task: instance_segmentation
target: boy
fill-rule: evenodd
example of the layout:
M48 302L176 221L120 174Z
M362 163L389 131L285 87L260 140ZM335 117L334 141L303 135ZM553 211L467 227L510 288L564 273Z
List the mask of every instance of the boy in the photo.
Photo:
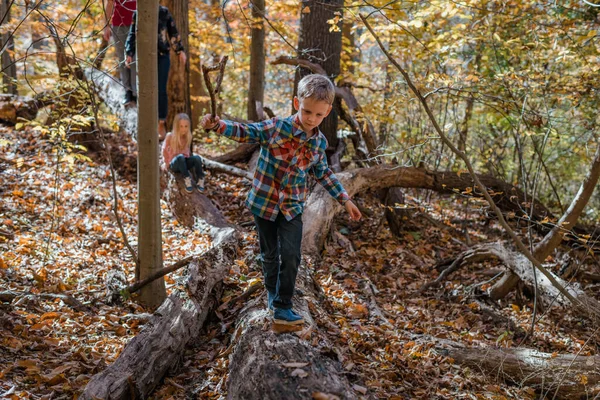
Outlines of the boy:
M260 245L265 285L268 292L268 305L276 324L295 325L304 323L303 318L291 309L297 271L301 261L302 213L307 196L306 175L310 174L335 198L343 205L353 220L360 220L361 214L327 164L325 152L328 143L318 127L331 110L335 94L334 86L327 77L315 74L304 77L298 84L298 96L294 97L293 104L298 113L285 119L278 118L251 124L244 124L221 120L217 117L213 120L210 115L205 115L202 120L204 129L212 129L234 141L260 144L260 153L251 189L246 200L246 205L254 215Z

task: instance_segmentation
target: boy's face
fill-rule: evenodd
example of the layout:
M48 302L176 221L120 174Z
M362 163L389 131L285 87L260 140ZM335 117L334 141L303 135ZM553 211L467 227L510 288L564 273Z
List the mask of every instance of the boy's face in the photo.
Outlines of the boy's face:
M325 117L330 113L332 106L325 101L319 100L315 100L311 98L306 98L301 100L296 96L293 101L294 107L298 112L299 119L303 129L307 134L311 135L314 128L318 127Z

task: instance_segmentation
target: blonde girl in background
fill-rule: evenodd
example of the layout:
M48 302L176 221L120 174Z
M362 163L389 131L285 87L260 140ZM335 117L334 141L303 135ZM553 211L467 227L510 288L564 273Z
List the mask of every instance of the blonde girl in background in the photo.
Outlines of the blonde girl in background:
M181 174L184 178L185 189L190 194L193 190L194 186L191 172L195 175L195 186L200 192L204 192L204 176L202 159L197 155L191 155L192 134L190 129L191 125L189 116L183 112L175 116L173 123L173 130L167 134L163 143L162 152L165 165L171 172Z

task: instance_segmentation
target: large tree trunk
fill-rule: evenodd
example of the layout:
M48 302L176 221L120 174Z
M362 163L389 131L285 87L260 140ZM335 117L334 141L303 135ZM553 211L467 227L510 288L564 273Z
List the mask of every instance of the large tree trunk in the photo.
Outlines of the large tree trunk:
M249 120L254 121L258 121L263 117L258 115L257 106L258 102L262 106L264 103L264 84L265 62L265 49L264 45L265 39L265 26L263 18L265 11L265 0L254 0L251 2L252 14L251 46L250 73L247 109L247 115Z
M540 352L536 350L523 348L468 348L462 344L441 339L433 338L426 338L425 343L433 341L436 351L442 355L453 359L455 363L485 372L489 375L520 386L531 386L540 394L539 398L581 399L588 398L596 398L600 391L600 356L559 355Z
M1 63L3 80L3 93L15 95L17 94L16 73L16 65L14 59L14 41L13 32L6 32L1 35L0 40ZM0 7L0 18L3 19L0 26L5 26L10 20L11 16L11 7L14 3L9 4L9 0L1 0Z
M158 137L155 130L158 122L157 71L157 46L158 0L138 3L137 64L146 66L138 69L139 90L138 107L138 124L140 131L138 142L138 266L135 280L142 280L162 268L162 248L159 176ZM164 279L160 278L141 289L140 301L153 310L162 304L166 297Z
M342 14L343 0L308 0L302 2L302 10L308 8L309 12L302 12L301 17L298 50L298 57L320 65L324 68L327 76L333 80L340 74L340 56L342 48L342 34L340 29ZM320 128L326 137L329 144L328 156L338 147L337 127L338 115L336 111L337 105L334 105L334 109L321 123ZM296 94L298 81L304 76L312 72L301 68L296 72L294 92ZM327 21L338 21L333 26Z
M186 283L186 290L176 292L170 296L155 313L152 319L139 335L127 344L115 362L91 379L80 399L119 399L148 398L154 388L160 383L167 372L173 368L182 356L186 346L190 341L196 339L208 315L218 303L222 290L222 282L235 258L237 239L232 228L217 229L220 234L220 240L215 243L213 248L193 261L188 269L188 279Z
M168 107L167 124L168 130L172 125L173 119L177 113L185 113L192 118L191 109L189 83L189 62L182 66L179 58L173 50L170 53L171 64L167 86L168 100ZM165 0L163 4L170 10L176 25L185 52L189 55L189 43L188 39L189 33L188 0Z

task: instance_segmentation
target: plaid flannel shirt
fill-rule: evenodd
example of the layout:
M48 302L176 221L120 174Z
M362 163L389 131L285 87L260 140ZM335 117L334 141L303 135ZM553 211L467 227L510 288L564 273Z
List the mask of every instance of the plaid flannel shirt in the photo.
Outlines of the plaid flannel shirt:
M216 130L224 136L239 142L260 144L260 153L251 189L246 200L246 205L253 214L274 222L280 210L288 221L302 213L307 196L306 174L312 175L341 205L350 199L340 182L328 166L325 154L327 143L325 136L318 129L309 139L302 129L297 114L284 119L276 118L256 123L246 124L222 120Z

